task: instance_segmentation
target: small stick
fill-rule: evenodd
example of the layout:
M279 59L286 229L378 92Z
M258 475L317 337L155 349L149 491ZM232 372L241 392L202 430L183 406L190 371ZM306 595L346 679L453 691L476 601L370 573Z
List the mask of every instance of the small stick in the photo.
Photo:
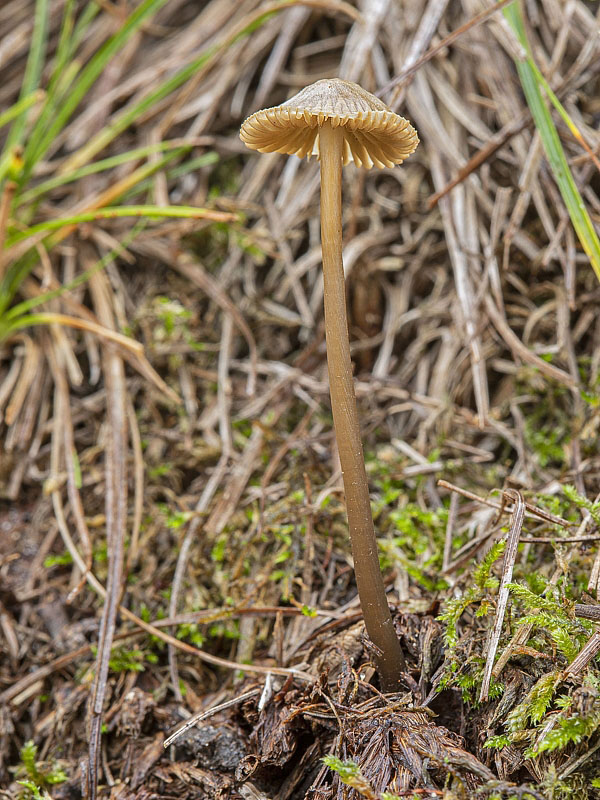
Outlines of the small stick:
M600 540L600 535L591 535L587 536L559 537L521 537L520 542L539 543L576 543L597 541Z
M576 617L582 618L595 621L600 621L600 606L593 605L587 604L575 604L574 612Z
M229 700L205 710L199 712L193 715L171 735L164 741L163 746L165 749L183 733L193 727L196 723L213 715L232 706L245 701L262 693L262 687L250 690Z
M514 651L520 646L525 645L534 627L533 622L529 622L521 625L496 662L493 669L492 674L494 678L498 678ZM559 566L554 572L549 582L542 593L542 596L546 595L550 589L556 587L559 579L562 575L562 570ZM569 552L566 556L567 562L576 548L570 548ZM531 613L535 615L539 613L539 609L534 609ZM575 615L578 616L577 612L578 604L575 607ZM582 607L587 609L587 606Z
M450 562L452 547L453 530L456 520L458 509L458 494L454 491L451 496L450 504L445 535L445 540L443 556L442 572L446 572Z
M394 88L416 72L422 65L426 63L436 54L447 47L467 31L483 22L495 12L499 10L511 0L499 0L495 5L482 11L460 26L430 48L425 54L378 91L378 95L382 95ZM394 104L392 99L390 106Z
M568 676L575 676L581 673L596 656L600 651L600 632L596 631L588 640L585 645L566 669L563 674L565 678Z
M490 684L495 656L500 638L504 617L509 595L509 591L507 585L511 580L525 514L525 503L520 492L513 490L505 490L504 495L514 500L514 509L511 515L511 525L507 537L507 541L493 630L488 651L479 700L484 703L488 698Z
M569 775L580 768L583 763L587 760L597 751L600 746L600 741L592 747L588 749L580 756L573 761L573 756L566 765L564 765L563 770L558 776L558 780L562 780Z
M587 590L590 594L595 593L597 598L600 587L600 549L594 561L591 572L587 588ZM591 516L587 509L583 509L582 514L585 521L589 520ZM600 495L597 495L594 501L596 504L600 499Z
M428 198L428 210L432 210L454 187L466 180L468 176L489 159L514 136L521 132L531 124L530 114L528 110L508 123L499 131L490 138L488 142L479 149L444 187Z
M500 511L513 512L510 506L505 508L505 503L501 504L475 494L444 480L440 479L438 485L451 491L456 492L467 498L481 503ZM527 514L551 523L560 525L563 527L572 527L574 523L552 514L524 501L523 504Z

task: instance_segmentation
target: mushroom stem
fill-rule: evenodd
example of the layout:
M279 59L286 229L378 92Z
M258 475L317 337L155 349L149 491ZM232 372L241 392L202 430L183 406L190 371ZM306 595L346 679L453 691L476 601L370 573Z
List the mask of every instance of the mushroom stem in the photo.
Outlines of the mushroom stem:
M342 127L333 127L327 119L319 130L319 138L321 169L321 228L327 356L333 418L343 478L354 567L361 606L367 632L377 651L375 658L384 690L392 691L397 688L401 670L405 665L403 653L393 625L379 563L353 381L348 332L342 252L342 203L341 198L344 137Z

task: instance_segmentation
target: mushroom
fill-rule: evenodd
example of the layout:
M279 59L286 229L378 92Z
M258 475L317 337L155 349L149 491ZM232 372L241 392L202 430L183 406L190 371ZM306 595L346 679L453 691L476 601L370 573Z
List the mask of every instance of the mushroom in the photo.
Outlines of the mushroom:
M327 356L332 410L343 479L355 575L366 630L374 646L374 656L384 691L396 690L405 663L400 643L394 629L379 563L353 381L349 342L342 257L342 166L353 160L358 167L391 167L400 163L414 151L418 143L417 134L408 121L394 113L380 100L357 85L340 79L326 79L312 84L278 107L257 111L245 120L239 136L248 147L264 153L275 152L303 157L317 154L321 165L321 231Z

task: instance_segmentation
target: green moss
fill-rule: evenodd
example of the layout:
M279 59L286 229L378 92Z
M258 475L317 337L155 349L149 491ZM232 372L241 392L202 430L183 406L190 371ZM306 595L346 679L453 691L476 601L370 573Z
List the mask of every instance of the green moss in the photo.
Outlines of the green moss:
M25 800L41 800L46 800L49 796L46 791L47 788L61 783L67 780L67 776L59 761L40 761L37 757L37 745L31 740L27 740L19 752L20 764L13 771L18 782L24 787L20 795Z
M473 605L480 603L484 598L488 590L498 587L499 580L490 573L494 564L504 552L506 544L506 540L500 540L493 545L482 561L473 571L473 584L466 589L462 596L449 599L445 604L444 609L438 618L445 623L445 640L448 647L451 651L456 647L459 637L458 627L459 621L466 609Z

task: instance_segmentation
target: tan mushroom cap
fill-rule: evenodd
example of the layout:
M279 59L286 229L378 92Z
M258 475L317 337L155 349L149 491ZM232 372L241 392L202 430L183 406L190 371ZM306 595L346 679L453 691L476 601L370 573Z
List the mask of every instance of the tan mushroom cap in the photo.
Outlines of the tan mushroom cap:
M359 167L392 167L400 163L415 151L419 141L416 131L407 120L391 111L380 99L353 83L339 79L324 79L310 85L279 106L255 112L242 125L240 137L249 148L265 153L276 152L301 157L319 154L319 128L328 120L333 127L343 127L344 138L343 164L353 160Z

